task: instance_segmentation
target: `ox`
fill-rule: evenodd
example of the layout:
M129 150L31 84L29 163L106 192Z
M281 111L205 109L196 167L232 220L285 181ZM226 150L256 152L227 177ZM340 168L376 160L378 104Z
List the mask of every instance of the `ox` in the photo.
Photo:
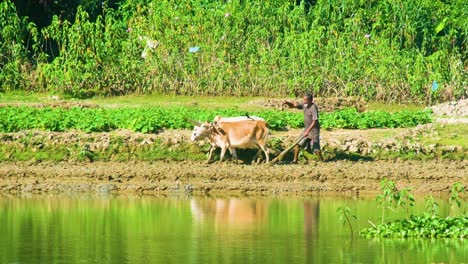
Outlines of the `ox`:
M206 121L204 123L196 122L192 122L195 127L191 136L191 141L206 139L208 139L211 145L207 162L210 162L214 151L217 147L221 147L220 162L222 162L227 149L229 149L233 157L237 160L237 154L235 148L254 148L258 147L259 151L257 155L259 155L261 150L264 152L267 164L269 161L269 156L268 149L266 145L266 141L269 131L267 124L262 118L254 117L246 117L224 118L217 116L212 124Z

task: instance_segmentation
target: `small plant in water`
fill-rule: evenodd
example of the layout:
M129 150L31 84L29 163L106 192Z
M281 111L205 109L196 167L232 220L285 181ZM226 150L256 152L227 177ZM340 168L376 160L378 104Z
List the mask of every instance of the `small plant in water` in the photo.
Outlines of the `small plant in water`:
M425 204L426 212L430 214L432 216L430 217L435 217L437 214L439 208L439 204L435 201L433 196L429 196L425 198L426 203Z
M453 214L455 206L459 208L461 207L462 201L460 198L460 194L464 194L465 192L465 188L460 182L456 182L454 185L453 183L450 194L449 202L451 206L450 211L450 215L453 216Z
M411 188L404 188L401 190L398 189L393 181L385 179L381 181L381 189L383 193L377 196L376 199L382 207L382 217L381 222L384 223L385 215L385 209L390 209L397 212L396 207L400 207L405 210L406 213L408 213L409 207L414 205L414 198L412 194L410 194ZM394 206L395 208L391 207Z
M358 218L354 215L349 215L351 214L351 210L350 208L346 206L342 206L337 209L337 213L339 214L339 221L343 223L344 226L349 226L351 235L351 239L353 239L353 228L350 219L351 217L355 219L357 219Z

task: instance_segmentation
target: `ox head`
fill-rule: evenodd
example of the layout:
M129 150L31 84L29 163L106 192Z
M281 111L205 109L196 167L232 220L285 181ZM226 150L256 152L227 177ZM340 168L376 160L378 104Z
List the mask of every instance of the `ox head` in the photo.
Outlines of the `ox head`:
M190 122L194 125L194 129L191 135L190 141L191 140L192 141L201 140L208 137L210 134L211 129L212 131L212 124L206 121L202 123L200 122L192 121Z

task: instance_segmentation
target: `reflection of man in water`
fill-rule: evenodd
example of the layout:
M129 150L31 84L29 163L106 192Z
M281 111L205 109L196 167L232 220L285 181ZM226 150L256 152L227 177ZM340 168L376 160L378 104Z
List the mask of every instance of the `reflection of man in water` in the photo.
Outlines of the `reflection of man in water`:
M306 263L313 263L313 248L317 246L313 241L317 241L318 234L319 206L319 200L307 200L303 202L304 218L304 234L305 244L304 242L305 248L305 257Z

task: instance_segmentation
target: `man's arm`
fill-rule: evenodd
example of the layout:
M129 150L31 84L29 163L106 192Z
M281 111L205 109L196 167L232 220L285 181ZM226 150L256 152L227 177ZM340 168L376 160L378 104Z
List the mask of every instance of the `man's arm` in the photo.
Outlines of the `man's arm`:
M282 105L282 109L285 104L288 108L296 108L300 109L303 108L299 106L301 105L296 102L291 102L284 100L283 99Z

